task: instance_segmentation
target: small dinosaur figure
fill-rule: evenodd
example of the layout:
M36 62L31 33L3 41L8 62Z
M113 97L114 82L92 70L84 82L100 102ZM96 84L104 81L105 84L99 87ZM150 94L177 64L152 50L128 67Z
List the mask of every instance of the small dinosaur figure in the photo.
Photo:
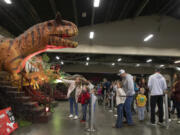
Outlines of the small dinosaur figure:
M13 75L14 80L19 80L20 78L18 74L19 73L23 70L25 64L28 59L36 55L49 49L71 48L77 47L78 43L74 41L73 42L70 38L77 35L78 34L78 30L76 26L76 25L71 22L63 20L62 19L60 13L57 13L55 20L51 20L41 23L35 25L30 28L22 34L14 39L10 39L4 40L0 42L0 71L4 70L8 72Z

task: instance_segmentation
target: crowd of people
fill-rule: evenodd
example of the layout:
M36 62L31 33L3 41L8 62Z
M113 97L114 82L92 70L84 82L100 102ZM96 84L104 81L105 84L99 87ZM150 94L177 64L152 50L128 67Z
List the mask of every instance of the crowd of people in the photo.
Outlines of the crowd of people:
M78 119L79 115L78 110L78 103L82 104L82 118L80 122L86 122L86 115L88 106L90 103L90 99L92 95L96 98L97 97L98 104L107 106L111 109L113 104L117 111L117 119L116 124L112 127L117 128L122 128L124 119L129 126L134 126L133 115L137 113L139 121L142 122L145 120L145 112L150 112L150 119L151 125L155 126L157 124L163 126L164 118L164 99L163 101L164 94L168 94L169 99L168 100L169 114L177 113L177 123L180 124L180 74L175 74L171 87L167 87L167 81L163 75L161 74L160 69L156 69L154 74L150 75L148 79L142 78L137 82L135 77L125 71L122 68L119 72L120 79L115 81L111 82L106 79L94 86L91 82L81 77L76 77L75 80L64 80L64 82L70 83L67 96L68 96L70 105L70 113L69 117L71 118ZM156 114L158 114L158 122L156 122ZM73 108L75 109L75 115L74 115ZM156 106L159 110L157 112ZM170 120L170 114L169 117Z

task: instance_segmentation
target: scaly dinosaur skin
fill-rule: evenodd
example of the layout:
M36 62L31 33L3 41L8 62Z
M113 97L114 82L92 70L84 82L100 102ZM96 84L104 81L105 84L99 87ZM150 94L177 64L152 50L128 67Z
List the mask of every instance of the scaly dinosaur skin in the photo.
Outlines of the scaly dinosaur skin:
M61 19L61 17L60 13L58 13L55 20L51 20L41 23L38 24L30 28L25 32L19 36L14 39L8 40L6 40L0 43L0 71L4 70L8 72L14 76L14 79L18 80L18 74L24 67L24 63L30 55L40 53L49 49L68 48L66 47L72 48L77 47L78 43L70 40L67 38L78 35L78 30L76 26L76 25L71 22L67 21Z

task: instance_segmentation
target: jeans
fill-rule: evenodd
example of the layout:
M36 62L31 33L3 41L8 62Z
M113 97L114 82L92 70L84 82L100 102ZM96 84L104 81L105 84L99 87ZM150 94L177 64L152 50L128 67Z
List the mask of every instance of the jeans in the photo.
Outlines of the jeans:
M176 103L177 115L178 119L180 119L180 102L175 101L177 102Z
M126 97L126 100L124 104L124 107L126 115L127 122L130 126L131 125L133 124L132 117L131 107L133 100L133 96L130 96Z
M144 117L145 107L139 107L137 108L138 110L138 116L139 120L144 120Z
M83 115L82 120L86 121L86 117L87 109L88 104L82 104L82 113Z
M151 96L151 101L150 99L151 107L151 123L153 123L154 125L155 121L155 113L156 103L158 106L159 120L160 123L164 122L163 121L163 114L164 116L163 107L163 95L160 95L156 96Z
M79 116L78 115L78 103L76 103L75 98L70 97L69 99L70 105L70 114L74 115L73 114L73 104L75 108L75 115Z
M118 117L117 118L116 127L118 128L122 127L123 115L123 105L125 104L119 104L117 107L117 113Z

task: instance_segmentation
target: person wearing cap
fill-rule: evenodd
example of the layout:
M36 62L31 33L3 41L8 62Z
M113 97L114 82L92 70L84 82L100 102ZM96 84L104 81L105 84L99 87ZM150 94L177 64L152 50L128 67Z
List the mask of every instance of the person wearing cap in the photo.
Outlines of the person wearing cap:
M155 120L155 113L156 103L158 106L159 120L158 124L161 125L163 124L163 95L166 90L167 90L167 86L165 78L164 78L162 74L161 76L160 70L158 67L155 71L155 73L149 77L148 84L149 89L151 97L150 99L151 109L151 123L152 125L156 125Z
M133 77L132 75L125 72L126 71L122 69L120 70L119 71L119 75L122 77L123 81L123 88L126 94L126 99L124 105L124 107L126 115L127 122L129 126L133 125L132 114L131 106L133 101L133 97L135 93L134 88L134 84Z

